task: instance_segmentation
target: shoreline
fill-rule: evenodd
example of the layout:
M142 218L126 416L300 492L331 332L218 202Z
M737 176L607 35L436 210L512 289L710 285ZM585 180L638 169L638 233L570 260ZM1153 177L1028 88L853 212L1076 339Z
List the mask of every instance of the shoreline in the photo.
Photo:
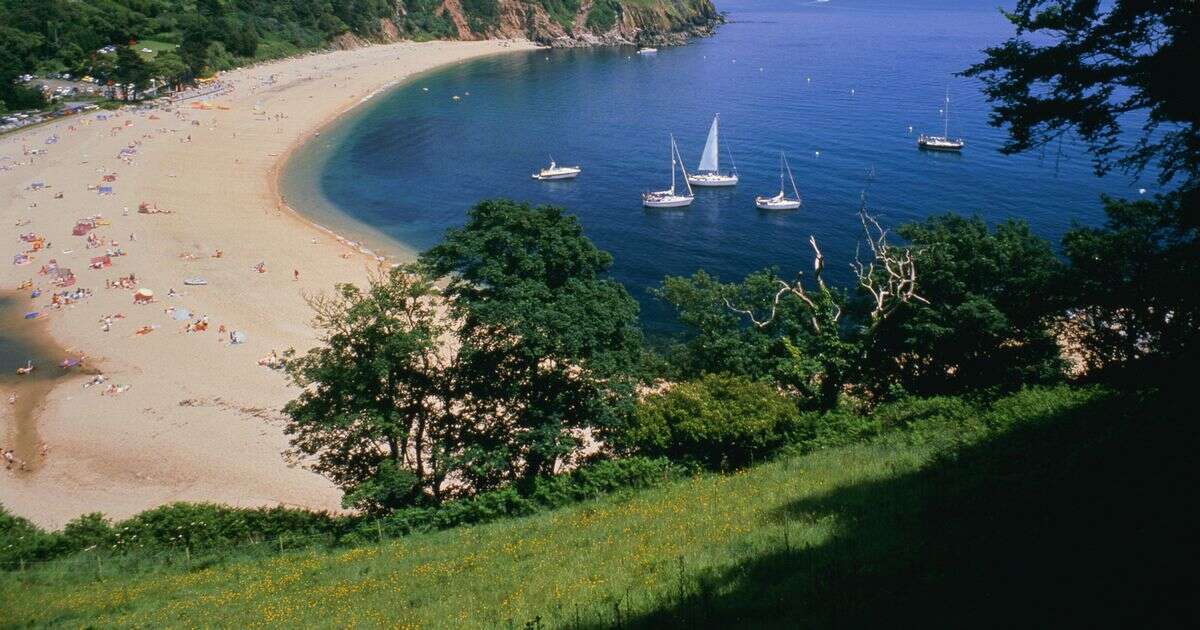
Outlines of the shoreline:
M0 505L45 527L58 528L79 514L100 511L116 519L174 501L212 502L236 506L281 505L339 511L341 494L331 483L285 455L288 446L279 409L296 394L281 373L258 364L256 358L291 347L303 351L316 341L306 297L347 281L361 283L378 261L374 242L353 242L287 203L280 182L290 157L316 134L380 94L437 69L489 55L537 49L530 42L491 40L476 42L406 42L300 56L236 70L222 76L230 91L202 101L143 111L95 112L0 138L0 156L15 156L0 173L0 243L9 243L5 256L23 255L25 243L10 237L33 234L45 240L45 249L29 251L29 264L0 266L0 288L11 289L31 280L45 295L29 303L25 292L15 308L49 312L43 324L57 346L84 352L118 391L112 396L81 386L84 377L58 379L39 407L36 428L48 453L36 471L0 471ZM45 298L62 290L37 271L52 259L73 272L71 290L89 289L77 299L49 308ZM154 304L134 305L130 289L108 287L127 274L136 274L136 287L154 289ZM94 217L87 238L71 235L80 217ZM6 444L13 425L9 408L0 411ZM230 344L229 333L244 331L246 343ZM171 211L161 214L136 212L139 205ZM203 279L199 287L180 280Z

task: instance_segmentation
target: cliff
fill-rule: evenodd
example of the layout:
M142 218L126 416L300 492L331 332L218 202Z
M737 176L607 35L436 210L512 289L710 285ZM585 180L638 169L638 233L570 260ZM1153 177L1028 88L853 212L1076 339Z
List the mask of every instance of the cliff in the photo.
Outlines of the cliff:
M416 37L429 36L464 39L507 38L519 37L556 47L629 44L638 45L658 45L682 43L692 37L709 35L723 19L710 0L396 0L396 16L391 21L397 28L384 27L387 37Z

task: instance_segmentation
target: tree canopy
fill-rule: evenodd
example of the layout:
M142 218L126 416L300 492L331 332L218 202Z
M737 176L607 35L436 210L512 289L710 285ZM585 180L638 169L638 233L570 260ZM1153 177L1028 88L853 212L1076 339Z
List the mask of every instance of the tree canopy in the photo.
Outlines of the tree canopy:
M603 431L619 423L631 400L632 375L640 361L641 341L637 304L621 285L606 275L613 258L584 237L578 221L558 208L499 200L481 202L470 211L466 226L449 230L442 242L422 255L422 262L448 282L445 294L457 324L456 338L460 345L457 373L461 396L476 418L471 476L477 485L488 486L515 479L525 482L551 472L580 445L583 430Z
M1191 180L1200 166L1200 111L1195 105L1194 86L1183 77L1192 75L1200 55L1200 20L1196 2L1167 0L1115 0L1109 3L1092 0L1018 0L1015 9L1005 14L1018 30L1014 38L986 50L986 59L966 70L965 74L982 78L993 107L992 124L1009 128L1010 138L1002 150L1006 153L1022 152L1051 142L1073 130L1088 144L1098 171L1105 172L1116 166L1137 172L1154 165L1163 184L1176 179ZM1130 145L1122 135L1130 126L1141 126L1139 139Z

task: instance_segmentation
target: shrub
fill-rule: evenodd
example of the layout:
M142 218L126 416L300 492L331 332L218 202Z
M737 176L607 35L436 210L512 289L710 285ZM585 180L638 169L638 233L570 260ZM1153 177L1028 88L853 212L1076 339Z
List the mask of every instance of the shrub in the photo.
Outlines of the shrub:
M712 469L743 466L789 441L796 428L797 410L793 402L768 384L728 375L705 375L701 379L677 385L665 393L653 396L640 404L632 424L617 437L618 446L653 457L664 456L678 462Z

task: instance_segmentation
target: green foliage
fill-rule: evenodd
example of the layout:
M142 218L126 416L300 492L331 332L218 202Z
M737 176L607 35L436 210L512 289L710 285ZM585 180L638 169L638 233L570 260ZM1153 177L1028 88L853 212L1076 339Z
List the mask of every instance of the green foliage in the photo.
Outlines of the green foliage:
M959 394L1014 390L1025 384L1049 382L1061 377L1062 369L1058 347L1050 331L1054 319L1062 314L1061 286L1062 266L1046 241L1033 235L1024 222L1006 221L989 230L982 219L947 214L902 226L897 232L908 240L915 256L919 293L928 303L908 302L877 328L863 364L875 390L881 393L896 385L918 395Z
M1116 166L1138 171L1152 165L1158 168L1160 181L1165 184L1178 175L1185 181L1193 181L1200 166L1200 123L1197 119L1195 94L1179 77L1190 75L1200 54L1200 39L1197 35L1195 2L1143 2L1128 0L1100 3L1090 0L1019 0L1014 10L1005 14L1017 29L1017 35L1001 45L987 49L987 58L964 73L984 79L987 96L994 106L991 124L1009 127L1010 141L1001 149L1007 153L1022 152L1051 142L1071 131L1088 143L1099 173ZM1141 127L1140 140L1131 146L1122 146L1122 132L1132 123Z
M281 626L319 626L333 618L370 624L372 620L461 627L528 626L603 627L798 627L955 626L988 610L996 626L1015 627L1048 621L1060 624L1185 626L1188 585L1177 578L1187 570L1190 522L1168 512L1186 493L1187 472L1196 443L1196 428L1165 402L1059 387L1028 391L989 406L970 407L984 429L959 439L948 422L939 438L909 442L889 439L781 458L732 475L702 474L544 514L375 543L380 533L364 526L359 535L372 544L348 551L305 550L266 557L249 555L216 562L210 567L124 568L117 559L33 568L0 576L0 595L10 624L77 626L249 625L268 616ZM213 602L220 601L222 615L214 621Z
M535 4L540 5L553 20L569 31L572 26L576 15L580 6L580 0L525 0L531 4Z
M138 53L128 46L121 46L117 48L113 79L121 85L133 85L137 90L141 90L148 86L151 72L151 67Z
M175 503L149 510L115 523L98 513L79 516L58 532L46 532L25 519L11 515L0 506L0 572L20 568L21 564L67 558L86 552L110 558L152 559L164 551L208 552L218 559L261 543L275 549L314 545L324 547L352 546L379 539L489 522L503 518L523 516L616 492L650 487L674 477L679 471L665 459L630 458L591 462L567 473L535 480L529 493L521 494L509 487L431 506L399 508L383 516L368 514L345 516L287 508L236 508L211 504Z
M1066 297L1073 313L1066 333L1081 355L1089 372L1094 376L1139 383L1173 380L1194 372L1200 331L1200 300L1195 289L1197 274L1200 270L1200 230L1182 219L1188 194L1176 193L1153 200L1126 201L1105 197L1104 204L1108 220L1103 228L1075 227L1063 238L1064 250L1070 263Z
M477 489L493 488L516 479L525 484L550 472L581 445L583 431L603 432L619 423L631 408L633 379L642 354L637 304L621 285L606 275L613 258L586 239L577 220L555 207L536 207L499 200L481 202L470 211L467 225L449 230L441 243L420 256L423 263L448 282L444 293L457 323L455 334L460 345L454 377L471 420L466 425L465 475Z
M622 8L618 0L594 0L585 24L587 28L595 33L601 33L606 32L615 26L621 14Z
M299 454L316 459L311 468L331 479L345 491L346 506L377 512L444 497L443 481L453 472L460 471L461 427L451 399L451 377L438 355L439 337L446 331L431 302L439 294L422 268L413 265L395 267L372 278L366 290L348 284L338 285L336 295L310 299L321 344L300 357L286 361L287 373L303 392L283 409L291 419L285 430Z
M459 0L471 31L475 33L482 34L487 32L498 24L500 14L497 0Z
M640 404L634 420L615 440L618 446L652 457L666 457L674 461L716 469L744 466L769 453L788 441L795 428L797 410L793 401L768 384L725 375L707 375L698 380L673 385L664 393L652 395Z

